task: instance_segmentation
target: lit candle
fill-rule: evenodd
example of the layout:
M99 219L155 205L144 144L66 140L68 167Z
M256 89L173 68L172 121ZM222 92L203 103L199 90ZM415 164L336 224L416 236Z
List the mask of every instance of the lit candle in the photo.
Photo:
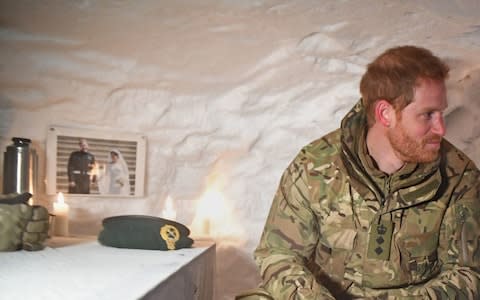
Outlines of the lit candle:
M168 219L174 221L176 220L176 211L175 211L172 198L169 195L166 200L165 207L162 212L162 217L166 219Z
M53 214L55 215L54 224L54 235L63 236L69 236L69 219L68 221L69 206L64 202L64 198L63 193L60 192L57 197L57 202L53 202Z

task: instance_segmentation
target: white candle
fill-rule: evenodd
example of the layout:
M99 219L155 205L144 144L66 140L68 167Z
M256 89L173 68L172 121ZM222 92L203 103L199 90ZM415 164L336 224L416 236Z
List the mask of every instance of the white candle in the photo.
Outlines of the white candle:
M176 220L176 211L175 211L172 198L169 195L166 200L165 207L162 212L162 217L166 219L168 219L174 221Z
M64 202L64 198L63 193L60 192L57 197L57 202L53 202L53 214L55 215L54 222L54 235L63 236L69 236L69 221L68 217L69 211L69 206Z

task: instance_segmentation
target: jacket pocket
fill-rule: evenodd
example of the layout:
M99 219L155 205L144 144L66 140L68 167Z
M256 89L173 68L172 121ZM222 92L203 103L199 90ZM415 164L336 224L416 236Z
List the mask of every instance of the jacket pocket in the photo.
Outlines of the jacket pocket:
M412 284L427 281L439 273L440 269L440 264L437 257L438 239L438 234L435 232L429 232L420 234L403 238L401 244L402 252L401 250L402 262L402 268L407 271L409 278L409 283Z
M336 292L345 290L349 286L351 282L345 279L346 265L350 260L354 246L357 233L354 229L338 229L335 234L330 235L327 240L320 241L317 248L316 259L316 264L320 267L319 271L317 268L314 273L319 281L320 280L331 292L337 291Z

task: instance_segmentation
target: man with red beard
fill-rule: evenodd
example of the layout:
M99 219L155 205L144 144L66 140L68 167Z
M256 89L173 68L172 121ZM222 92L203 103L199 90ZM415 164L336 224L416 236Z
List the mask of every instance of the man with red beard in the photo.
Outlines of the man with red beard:
M254 254L263 280L260 287L243 294L237 299L480 299L480 233L479 170L467 156L443 138L445 134L444 114L447 104L445 83L449 70L445 63L426 49L413 46L402 46L386 50L369 65L360 83L362 98L344 118L340 128L304 147L283 174L259 244Z

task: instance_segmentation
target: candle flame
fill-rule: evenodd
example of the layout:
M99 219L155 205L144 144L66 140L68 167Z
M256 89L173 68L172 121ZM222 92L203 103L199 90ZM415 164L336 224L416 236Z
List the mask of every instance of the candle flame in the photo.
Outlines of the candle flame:
M166 209L172 211L170 210L174 210L173 204L173 200L172 200L171 196L168 196L166 200Z
M58 203L62 203L63 205L64 201L64 196L62 192L59 192L57 197L57 201Z
M197 201L197 205L192 222L190 226L192 236L196 236L200 238L205 237L209 239L221 239L223 242L228 241L232 243L242 242L247 240L247 236L244 229L245 225L240 223L237 219L238 212L234 210L234 206L230 199L225 195L224 191L228 184L229 173L228 162L237 156L237 153L224 153L214 166L213 171L206 177L206 189Z
M169 219L175 221L176 217L176 211L174 207L173 200L170 195L169 195L166 200L164 209L162 212L162 216L167 219Z
M213 183L207 187L207 189L198 201L197 203L195 215L191 225L192 234L201 237L213 238L239 236L243 234L241 229L235 219L235 215L233 211L229 206L227 200L222 193L218 184Z
M207 189L202 198L198 203L197 208L197 212L199 216L207 219L217 219L222 217L226 209L223 196L219 190L215 186Z

